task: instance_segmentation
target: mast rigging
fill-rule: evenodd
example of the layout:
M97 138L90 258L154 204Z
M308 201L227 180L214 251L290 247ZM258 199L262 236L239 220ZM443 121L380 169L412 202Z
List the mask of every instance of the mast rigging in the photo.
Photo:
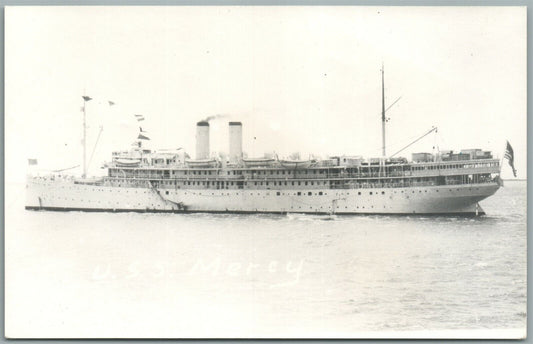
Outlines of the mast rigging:
M382 70L381 68L382 76L382 155L384 159L386 156L386 149L385 130L385 124L386 120L385 115L386 110L385 109L384 86L384 66L382 63Z

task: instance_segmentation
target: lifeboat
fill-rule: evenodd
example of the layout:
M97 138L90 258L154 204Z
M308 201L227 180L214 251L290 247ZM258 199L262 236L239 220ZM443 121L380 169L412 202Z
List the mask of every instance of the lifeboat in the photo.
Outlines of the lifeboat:
M141 160L139 159L116 159L115 162L117 166L124 167L136 167L140 164Z
M247 167L261 167L270 166L276 161L272 158L247 158L242 160Z
M197 160L187 160L185 161L188 166L192 168L209 168L216 167L218 163L216 159L199 159Z
M279 162L284 168L291 169L304 169L308 168L317 162L315 161L317 160L279 160Z

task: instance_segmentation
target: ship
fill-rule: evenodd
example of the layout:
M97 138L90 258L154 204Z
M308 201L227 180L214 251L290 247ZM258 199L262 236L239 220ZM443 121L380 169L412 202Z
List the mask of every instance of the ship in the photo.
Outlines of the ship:
M59 175L29 175L26 184L26 210L188 213L198 212L219 213L255 213L356 214L480 216L486 214L479 202L495 193L503 184L500 177L501 163L488 151L480 149L413 153L410 160L395 154L387 156L385 141L386 111L382 68L382 155L374 159L351 155L335 156L322 159L280 159L276 156L252 158L243 155L243 122L230 121L228 125L229 137L229 155L223 158L210 156L210 121L199 121L196 125L196 157L192 160L185 151L154 151L143 146L141 138L131 150L112 153L111 161L105 164L106 175L98 178L87 178L84 148L82 177ZM414 142L438 129L434 127Z

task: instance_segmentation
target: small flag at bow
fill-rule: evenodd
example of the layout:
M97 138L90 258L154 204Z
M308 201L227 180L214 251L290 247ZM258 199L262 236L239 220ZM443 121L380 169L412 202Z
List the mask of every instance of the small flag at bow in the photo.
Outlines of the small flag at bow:
M116 104L112 101L108 100L109 106L112 106Z
M514 177L516 177L517 176L515 167L514 166L514 152L512 147L508 141L507 140L507 145L504 157L508 160L509 164L512 169Z
M141 134L139 134L138 137L139 140L150 140L148 137Z
M36 165L38 164L38 160L36 159L28 159L28 165Z
M88 96L83 96L81 97L85 100L83 101L88 101L92 100L92 98Z
M135 114L134 116L136 117L137 121L144 121L144 119L145 119L143 115L141 115Z

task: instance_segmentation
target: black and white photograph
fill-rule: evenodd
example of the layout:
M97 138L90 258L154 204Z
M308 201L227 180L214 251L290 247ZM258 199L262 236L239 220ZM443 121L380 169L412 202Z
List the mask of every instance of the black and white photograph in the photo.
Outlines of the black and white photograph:
M505 6L10 6L5 8L5 330L7 338L238 338L275 339L380 338L521 339L527 337L527 7Z

